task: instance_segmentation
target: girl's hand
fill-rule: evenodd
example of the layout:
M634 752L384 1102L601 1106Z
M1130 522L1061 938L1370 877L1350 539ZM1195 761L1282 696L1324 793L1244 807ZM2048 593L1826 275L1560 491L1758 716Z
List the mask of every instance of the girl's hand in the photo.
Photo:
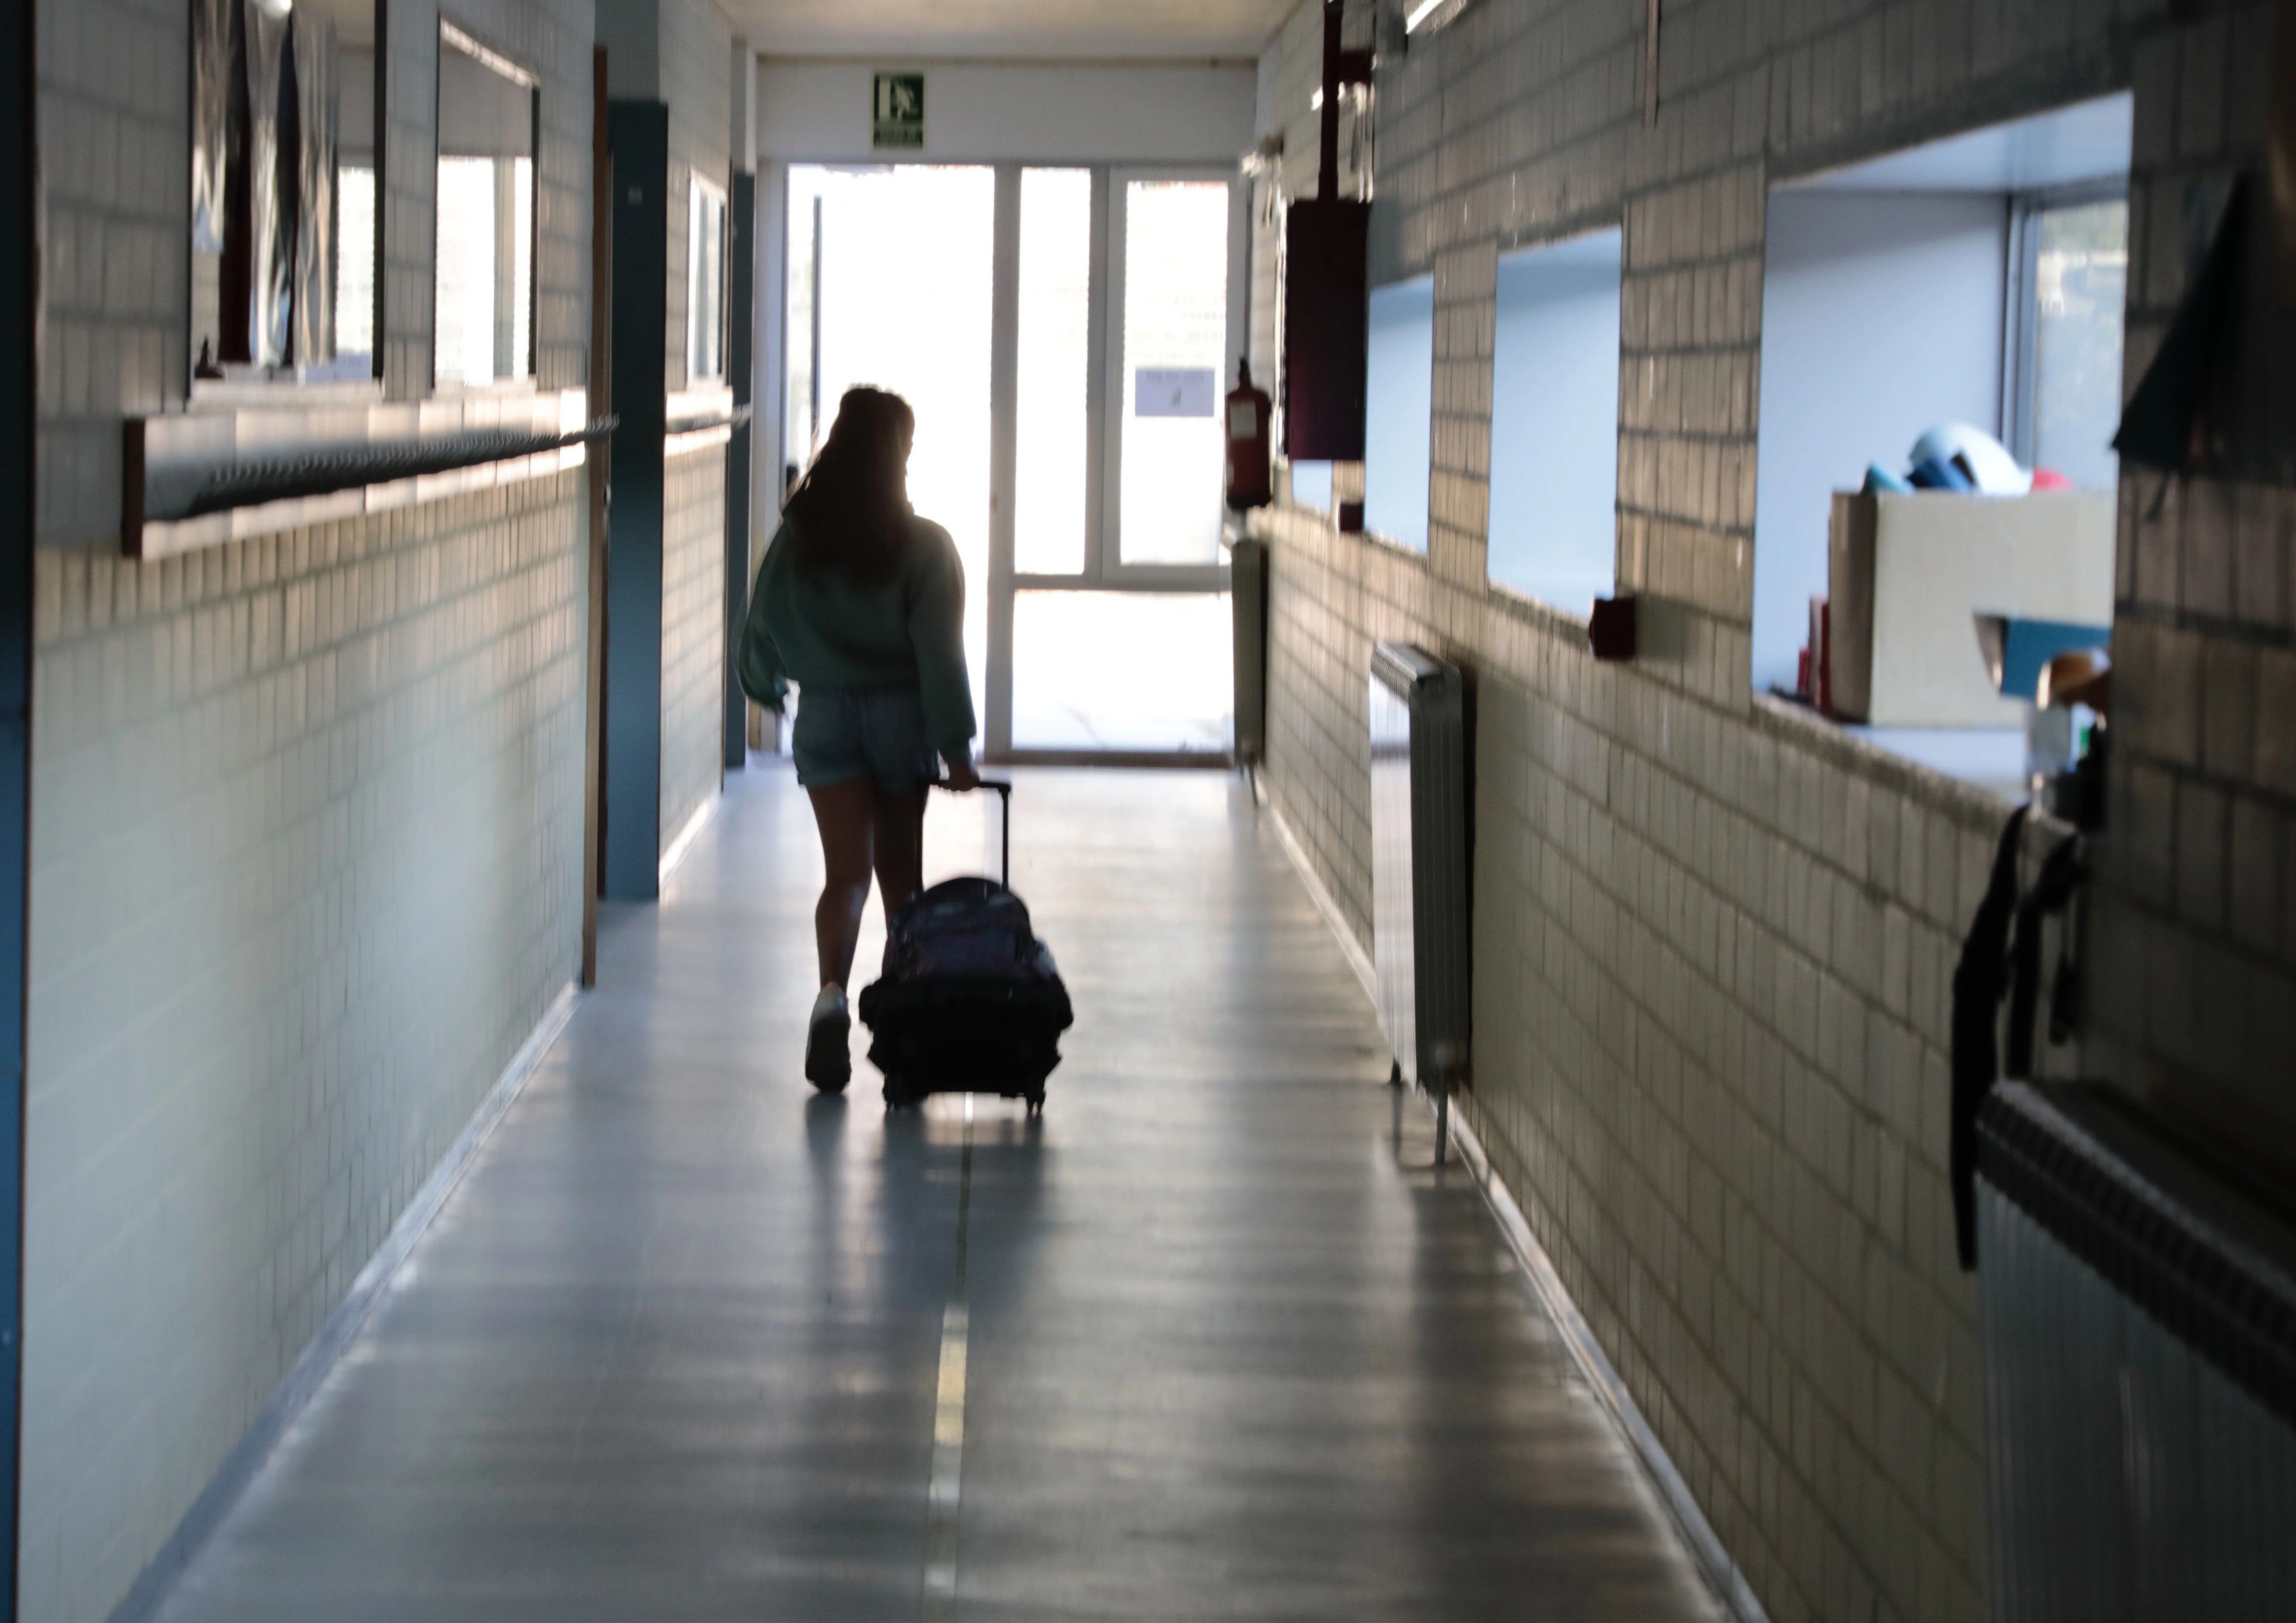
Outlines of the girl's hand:
M947 763L947 775L941 780L940 786L948 791L962 792L980 788L980 780L975 766L969 757Z

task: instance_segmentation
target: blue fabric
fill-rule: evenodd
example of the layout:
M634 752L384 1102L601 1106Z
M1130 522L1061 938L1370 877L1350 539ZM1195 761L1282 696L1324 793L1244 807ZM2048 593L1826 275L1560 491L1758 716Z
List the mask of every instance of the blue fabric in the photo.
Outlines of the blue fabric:
M1909 476L1910 484L1917 489L1939 490L1965 493L1973 489L1973 484L1956 463L1931 459L1923 460L1914 466Z
M2036 700L2042 668L2061 654L2092 649L2109 649L2111 639L2111 627L2015 618L2006 619L2000 693L2030 701Z
M939 756L927 738L922 699L917 691L875 691L812 686L801 689L791 746L800 783L807 788L825 787L869 775L883 790L897 793L913 791L939 777Z

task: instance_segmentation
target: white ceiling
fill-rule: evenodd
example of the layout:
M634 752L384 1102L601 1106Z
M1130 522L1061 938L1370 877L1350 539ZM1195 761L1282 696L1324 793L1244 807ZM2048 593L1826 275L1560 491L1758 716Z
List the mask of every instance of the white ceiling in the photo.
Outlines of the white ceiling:
M2124 92L1906 150L1808 180L1786 183L1790 188L1869 192L2009 193L2127 177L2128 174L2133 124L2133 95Z
M767 55L1164 60L1254 58L1300 0L720 0L738 35Z

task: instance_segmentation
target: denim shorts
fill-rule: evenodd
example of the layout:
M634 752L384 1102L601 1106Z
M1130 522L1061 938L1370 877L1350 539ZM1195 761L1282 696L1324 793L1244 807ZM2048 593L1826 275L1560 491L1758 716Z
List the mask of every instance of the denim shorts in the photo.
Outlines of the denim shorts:
M800 691L791 744L800 783L809 788L831 786L868 775L883 790L897 793L912 791L940 776L939 757L926 737L920 695L914 691L881 691L814 687Z

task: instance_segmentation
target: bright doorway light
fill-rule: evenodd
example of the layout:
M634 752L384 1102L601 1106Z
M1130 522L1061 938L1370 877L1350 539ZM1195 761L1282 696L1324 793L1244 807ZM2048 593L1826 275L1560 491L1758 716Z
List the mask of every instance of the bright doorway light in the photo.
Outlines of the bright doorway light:
M842 392L859 383L890 389L906 398L917 415L916 435L909 468L909 495L916 512L946 527L955 542L966 577L965 638L977 715L985 713L989 492L989 373L995 182L989 167L904 165L860 168L793 167L790 181L791 242L817 265L815 320L791 330L792 359L802 346L819 392L818 435L825 437ZM808 422L791 423L791 459L809 462Z

